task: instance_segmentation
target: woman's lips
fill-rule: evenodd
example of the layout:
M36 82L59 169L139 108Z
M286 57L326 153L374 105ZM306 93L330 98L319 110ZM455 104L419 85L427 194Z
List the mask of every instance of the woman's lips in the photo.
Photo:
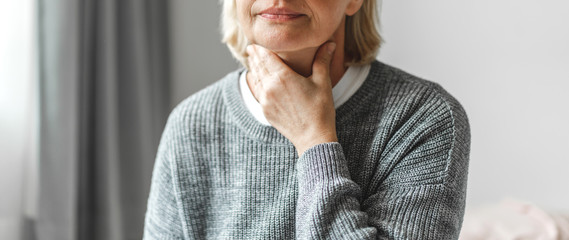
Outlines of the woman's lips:
M266 19L271 20L280 21L284 21L296 19L301 17L305 15L304 14L297 12L284 8L269 8L259 13L260 16Z
M299 15L281 14L261 14L262 17L267 19L276 20L288 20L298 18L302 16L303 15Z

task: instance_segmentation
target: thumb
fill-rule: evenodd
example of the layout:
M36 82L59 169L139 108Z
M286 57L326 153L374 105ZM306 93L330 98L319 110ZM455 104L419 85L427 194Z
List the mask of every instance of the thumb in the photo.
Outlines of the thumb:
M322 45L317 52L315 59L313 63L313 68L312 70L313 74L313 78L318 79L328 79L329 77L330 66L333 54L337 45L333 42L329 42Z

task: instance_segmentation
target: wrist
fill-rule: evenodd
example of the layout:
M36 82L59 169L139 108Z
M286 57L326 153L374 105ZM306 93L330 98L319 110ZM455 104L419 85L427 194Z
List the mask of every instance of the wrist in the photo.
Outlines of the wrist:
M298 156L302 156L303 153L310 148L320 144L334 142L338 142L338 139L336 133L332 133L334 134L328 134L322 135L308 139L305 141L295 146L297 150L298 154Z

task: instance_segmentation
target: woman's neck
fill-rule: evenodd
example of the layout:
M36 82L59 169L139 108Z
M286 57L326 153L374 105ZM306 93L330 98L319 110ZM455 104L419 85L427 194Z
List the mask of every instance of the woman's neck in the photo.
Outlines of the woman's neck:
M304 77L308 77L312 75L312 68L314 60L318 47L311 48L288 52L277 52L277 55L293 70ZM344 20L341 24L330 40L336 43L336 49L333 56L330 68L330 79L333 87L339 82L347 69L344 65L345 60L344 45Z

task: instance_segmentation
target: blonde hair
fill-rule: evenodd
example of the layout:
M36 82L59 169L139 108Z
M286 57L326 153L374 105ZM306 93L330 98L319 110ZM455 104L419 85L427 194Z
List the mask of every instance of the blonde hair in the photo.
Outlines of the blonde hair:
M382 42L382 39L378 31L377 24L379 24L379 18L376 0L363 0L364 2L358 12L351 16L346 16L345 33L345 43L344 48L348 65L363 65L372 62L375 58ZM234 57L244 66L247 67L247 56L246 49L248 41L238 22L235 0L221 0L223 5L221 20L222 42L226 44Z

